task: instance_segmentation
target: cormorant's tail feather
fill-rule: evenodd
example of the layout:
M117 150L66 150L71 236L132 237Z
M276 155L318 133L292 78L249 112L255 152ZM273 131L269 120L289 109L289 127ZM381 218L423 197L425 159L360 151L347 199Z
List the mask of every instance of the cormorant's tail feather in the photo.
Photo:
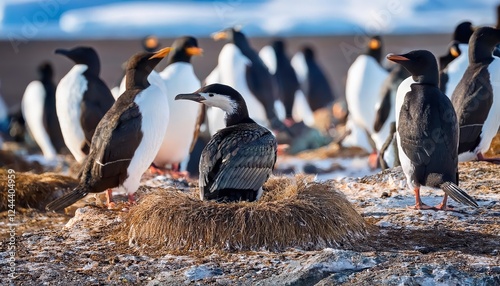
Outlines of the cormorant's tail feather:
M49 211L59 211L71 205L79 200L83 198L88 194L82 187L78 186L72 191L53 201L46 206L46 210Z
M442 189L445 193L456 201L473 207L479 207L476 201L463 190L453 183L449 182L446 182L441 185Z

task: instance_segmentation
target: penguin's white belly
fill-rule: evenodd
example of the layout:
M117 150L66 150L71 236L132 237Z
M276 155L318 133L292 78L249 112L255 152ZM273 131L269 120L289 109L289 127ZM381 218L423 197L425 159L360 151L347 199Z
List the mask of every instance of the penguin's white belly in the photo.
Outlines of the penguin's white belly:
M384 80L388 76L388 72L382 68L378 62L372 57L365 55L360 55L351 66L348 71L346 86L346 98L348 106L349 115L357 125L368 130L371 133L373 133L373 125L376 113L375 109Z
M40 81L32 81L26 88L22 100L22 112L29 130L34 139L42 151L45 158L50 160L55 158L57 153L45 128L43 114L44 116L44 108L46 93L44 86Z
M169 102L170 110L169 123L162 144L154 162L158 166L163 166L166 164L178 163L184 160L189 154L189 150L193 140L194 131L200 107L198 103L190 101L175 101L175 95L183 93L192 93L200 88L200 83L194 73L192 65L188 63L175 63L168 66L160 75L164 82L167 89L167 97Z
M292 110L292 114L294 121L298 122L303 121L306 125L310 127L314 127L315 121L314 115L304 94L301 90L297 90L295 94L295 99L294 104Z
M342 145L348 147L358 147L363 149L367 152L371 153L372 152L372 148L368 138L368 136L364 130L354 123L352 119L348 118L346 124L346 130L350 130L350 134L342 141Z
M265 126L268 126L267 116L263 104L250 92L246 79L246 67L251 64L250 60L243 55L239 49L233 44L229 43L224 46L219 55L219 61L218 66L220 83L228 85L237 90L244 98L249 112L249 116L258 123Z
M134 101L138 106L142 116L141 129L143 135L141 141L134 154L127 171L128 176L121 187L120 185L117 191L129 194L135 193L139 186L142 175L150 166L159 150L169 121L169 110L168 100L159 87L155 85L152 85L137 95Z
M296 74L300 85L303 92L306 92L304 86L305 88L305 84L307 77L308 71L308 67L303 53L302 52L298 52L293 56L291 60L291 64Z
M414 167L411 161L408 157L404 152L401 146L400 141L401 143L400 136L398 131L399 123L399 116L401 108L404 102L404 99L407 93L407 92L411 90L411 86L414 82L411 76L402 81L398 88L395 102L396 124L396 134L398 153L401 166L405 175L407 179L407 183L411 189L415 186L411 180L411 178L414 172Z
M382 127L378 132L372 134L371 137L374 142L378 151L379 151L388 138L390 131L390 123L395 121L395 96L392 92L391 97L391 105L388 117Z
M87 90L87 81L83 74L88 68L87 65L77 64L62 78L57 87L56 92L56 110L65 144L78 162L82 163L86 156L81 149L85 140L85 136L82 127L80 123L81 113L80 105L82 101L84 92Z
M487 152L490 147L492 141L499 129L500 125L500 59L495 57L493 62L489 65L488 70L490 73L490 79L493 91L493 102L488 114L486 121L484 123L481 134L481 138L480 143L476 149L476 154L479 152L483 153Z
M452 95L456 87L462 78L469 64L468 55L468 44L459 44L459 49L461 50L461 54L455 59L447 66L447 70L448 80L446 84L446 91L445 93L449 99Z

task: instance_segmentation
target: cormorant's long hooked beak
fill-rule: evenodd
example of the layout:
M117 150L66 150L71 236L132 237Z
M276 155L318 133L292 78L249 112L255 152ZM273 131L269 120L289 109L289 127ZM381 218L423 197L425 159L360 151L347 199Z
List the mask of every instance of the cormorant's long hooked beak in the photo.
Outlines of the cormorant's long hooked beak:
M387 54L387 59L393 61L397 63L407 61L411 60L410 59L402 55L389 54L388 56Z
M218 31L220 32L216 32L211 35L212 39L214 39L216 41L226 39L228 38L228 33L225 31Z
M57 49L53 52L56 54L67 55L69 52L69 50L63 49Z
M154 54L154 55L149 58L149 59L160 58L164 58L172 49L171 47L168 47L161 49Z
M203 55L203 49L198 47L188 47L190 48L186 48L186 50L185 50L188 55L193 56L198 56Z
M180 94L175 97L175 100L179 100L183 99L185 100L189 100L202 103L205 99L204 97L197 93L194 93L190 94Z

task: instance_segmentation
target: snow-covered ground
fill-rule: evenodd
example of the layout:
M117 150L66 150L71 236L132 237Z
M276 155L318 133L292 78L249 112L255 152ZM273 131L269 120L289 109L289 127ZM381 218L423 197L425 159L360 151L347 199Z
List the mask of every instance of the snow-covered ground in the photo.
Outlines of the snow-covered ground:
M8 39L17 38L31 39L38 38L128 38L153 34L164 37L173 37L185 34L191 34L195 36L205 36L213 32L232 25L243 25L245 32L251 36L280 35L285 36L300 35L349 34L430 33L449 32L460 21L469 20L476 25L492 25L496 23L496 7L498 0L464 0L460 1L428 0L374 0L370 1L360 0L345 1L337 0L254 0L250 1L236 0L211 1L207 0L181 1L146 1L48 0L44 1L32 0L2 0L0 4L0 38Z

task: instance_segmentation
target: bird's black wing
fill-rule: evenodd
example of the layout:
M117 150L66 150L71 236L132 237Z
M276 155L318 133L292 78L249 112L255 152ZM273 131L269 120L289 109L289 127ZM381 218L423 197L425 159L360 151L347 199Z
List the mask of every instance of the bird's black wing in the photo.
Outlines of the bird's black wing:
M451 104L444 94L437 95L441 92L437 88L433 89L434 94L427 96L418 96L417 92L422 93L425 86L413 84L412 91L407 93L402 107L400 113L398 131L401 140L400 144L406 156L416 165L427 165L433 160L439 160L443 161L447 159L454 160L449 154L456 154L458 135L456 118ZM440 156L446 156L446 158L437 158Z
M82 151L86 154L88 154L89 147L96 128L99 122L114 103L114 99L108 87L98 78L94 78L94 80L89 80L87 89L83 96L83 99L81 103L81 113L80 122L84 132L86 142L86 146L82 146Z
M91 177L94 182L92 187L94 192L99 192L109 188L116 187L126 179L127 175L127 169L134 154L142 138L141 124L142 118L138 106L133 102L121 108L115 108L106 115L98 126L94 135L92 143L91 152L86 162L86 170L84 170L84 174ZM117 109L122 110L122 112L116 112Z
M380 104L380 105L376 111L376 113L374 125L374 130L375 132L379 132L389 116L391 108L391 96L390 98L391 92L391 82L386 81L383 86L382 89L382 100Z
M493 103L493 90L490 82L486 80L490 77L488 70L484 68L478 71L468 68L465 73L463 78L459 83L453 93L452 102L457 114L458 122L460 127L459 154L469 151L473 151L478 146L483 125L487 118L489 112ZM473 79L470 81L463 79Z
M201 157L200 166L200 187L205 194L217 192L223 189L230 189L253 190L257 191L268 178L272 172L276 159L277 143L275 137L267 130L261 127L260 131L250 129L233 132L221 132L216 134L213 139L207 146ZM252 128L259 125L251 124Z

